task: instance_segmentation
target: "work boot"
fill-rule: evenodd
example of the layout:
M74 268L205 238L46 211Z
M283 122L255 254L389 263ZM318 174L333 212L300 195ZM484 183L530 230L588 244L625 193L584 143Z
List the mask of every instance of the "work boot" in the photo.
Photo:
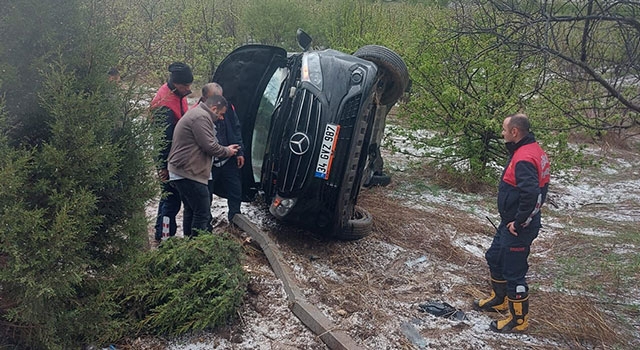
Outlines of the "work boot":
M481 311L494 312L505 311L508 309L507 294L507 280L498 280L491 278L492 291L489 297L484 299L474 300L474 308Z
M521 332L525 331L528 327L528 309L529 305L528 296L523 299L512 299L508 298L509 316L505 319L497 321L492 321L490 325L491 330L502 333Z

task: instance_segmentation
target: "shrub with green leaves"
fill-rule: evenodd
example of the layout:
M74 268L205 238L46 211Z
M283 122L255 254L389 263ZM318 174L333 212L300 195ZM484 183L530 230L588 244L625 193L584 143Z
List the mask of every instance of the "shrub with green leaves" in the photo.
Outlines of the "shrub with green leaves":
M120 320L113 321L127 324L127 329L113 329L124 333L108 335L112 340L141 334L176 335L191 331L212 328L223 325L231 319L242 302L247 287L247 278L241 263L242 250L240 245L228 235L203 234L192 239L170 239L162 243L159 249L142 254L134 263L120 268L119 278L113 282L109 298L121 306Z

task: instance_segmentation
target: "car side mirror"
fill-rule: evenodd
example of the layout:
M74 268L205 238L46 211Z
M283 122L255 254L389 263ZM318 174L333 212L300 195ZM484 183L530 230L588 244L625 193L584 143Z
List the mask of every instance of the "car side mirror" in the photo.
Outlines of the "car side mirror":
M305 32L301 29L297 29L296 36L298 44L302 49L303 51L307 51L311 45L312 41L312 38Z

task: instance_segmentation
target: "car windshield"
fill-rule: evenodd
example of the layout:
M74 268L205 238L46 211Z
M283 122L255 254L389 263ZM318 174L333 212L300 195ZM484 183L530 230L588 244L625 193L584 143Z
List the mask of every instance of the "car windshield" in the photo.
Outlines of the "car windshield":
M261 182L261 171L265 154L272 115L277 106L277 101L281 87L287 75L287 68L280 68L275 71L268 84L261 99L257 114L253 132L251 153L254 179L255 182Z

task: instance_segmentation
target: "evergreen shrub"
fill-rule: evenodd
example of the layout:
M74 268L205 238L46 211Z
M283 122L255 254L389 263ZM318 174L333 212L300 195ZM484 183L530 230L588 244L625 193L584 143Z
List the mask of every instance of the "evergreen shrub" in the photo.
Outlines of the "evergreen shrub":
M117 280L113 281L108 298L115 302L119 303L121 314L114 322L121 322L128 325L125 333L111 335L116 339L127 336L135 336L143 334L162 335L179 335L190 331L214 328L225 324L233 318L242 302L247 287L247 277L242 265L242 247L228 235L203 234L191 239L173 238L163 242L158 249L141 254L132 264L120 266Z
M44 83L37 102L47 116L42 122L42 129L47 128L49 137L40 140L35 145L13 146L5 128L0 129L0 173L3 177L0 195L0 342L25 347L55 349L76 348L100 334L115 312L115 305L101 304L101 281L111 279L111 269L128 261L143 249L147 240L146 203L156 192L156 184L152 175L154 138L150 136L150 124L139 119L135 113L125 114L114 94L115 86L106 83L106 75L91 81L92 86L77 78L77 73L65 65L56 63L43 73ZM5 127L7 118L2 118Z

